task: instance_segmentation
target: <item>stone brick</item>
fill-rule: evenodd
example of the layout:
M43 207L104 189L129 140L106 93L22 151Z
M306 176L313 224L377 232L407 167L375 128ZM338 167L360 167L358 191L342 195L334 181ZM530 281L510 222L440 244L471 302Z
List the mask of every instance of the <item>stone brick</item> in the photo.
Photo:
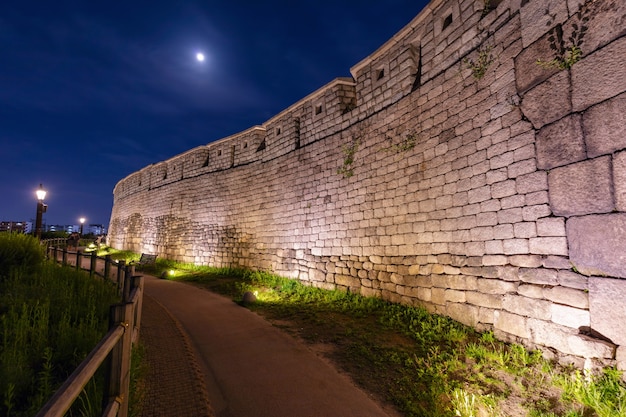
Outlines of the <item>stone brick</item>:
M489 294L500 294L513 293L517 290L518 284L514 282L505 281L498 279L493 279L479 278L476 283L477 283L477 288L480 293Z
M609 154L615 151L626 148L626 124L623 120L623 116L626 111L626 94L622 94L614 98L596 105L588 109L583 115L582 121L585 141L587 148L587 153L589 157L595 157L600 155Z
M543 299L544 297L544 290L543 286L528 284L524 284L518 286L517 292L519 295L530 298Z
M453 290L449 289L445 291L445 300L451 302L458 303L462 303L466 301L465 292L466 291Z
M611 212L614 208L610 165L611 161L609 155L550 170L548 177L549 191L552 211L558 216L567 216Z
M588 277L577 273L573 271L565 270L559 270L558 273L558 279L559 285L570 288L581 290L588 290Z
M552 318L552 322L568 327L576 329L583 327L588 327L590 322L589 311L558 304L551 304Z
M543 1L531 1L527 3L520 9L520 13L522 32L522 43L525 48L530 45L546 33L546 29L554 26L565 21L568 15L567 6L566 2L558 0L547 0Z
M511 265L522 267L531 268L537 268L542 266L542 260L540 256L536 255L514 255L509 257L509 261Z
M486 255L482 257L483 261L483 265L487 266L506 265L507 261L507 257L504 255Z
M586 336L572 333L570 329L561 326L557 324L538 320L529 319L527 323L529 332L533 335L533 341L537 344L553 348L563 353L573 355L581 356L587 358L612 358L614 355L614 346L597 339L592 339Z
M626 38L622 37L603 48L587 56L579 62L573 65L571 69L572 79L572 100L573 110L577 112L584 110L593 105L626 91L626 69L623 64L622 58L626 53Z
M601 274L618 277L626 278L626 253L623 248L626 241L626 213L614 213L605 215L594 215L570 218L566 223L567 235L570 247L570 257L573 264L579 271L585 274Z
M547 299L555 303L573 307L580 309L589 309L589 299L588 294L584 291L558 286L556 286L550 289L546 289L544 293Z
M626 152L621 152L613 156L613 180L615 197L616 209L623 212L626 212Z
M524 282L529 283L540 285L558 285L557 272L551 269L537 268L520 268L519 272L519 276L520 280Z
M525 206L522 210L522 217L524 221L535 221L542 217L546 217L552 214L550 207L546 204L541 204L539 205Z
M436 304L445 305L445 289L443 288L432 288L431 291L431 301Z
M545 170L583 160L586 158L585 145L583 138L583 131L581 125L581 115L575 114L559 120L540 129L536 136L537 144L537 168Z
M569 77L567 71L561 71L527 92L524 96L521 105L522 112L530 120L534 127L538 129L549 123L553 122L562 118L571 112L571 98Z
M494 328L496 329L528 340L531 335L527 328L527 318L522 316L503 311L496 311L494 314Z
M529 250L531 254L552 255L568 255L568 240L564 237L539 237L535 238L529 238Z
M547 301L538 299L533 299L511 294L505 294L503 302L503 307L506 311L523 316L545 320L550 320L551 316L551 306L552 304Z
M478 322L478 308L474 306L468 304L454 303L447 303L446 308L446 312L451 318L464 324L468 326L475 326Z
M491 185L491 194L492 198L500 198L510 196L516 194L516 184L514 180L509 180L500 182Z
M537 235L541 237L548 236L565 236L565 218L560 218L552 217L550 218L539 218L536 222Z
M526 254L529 252L528 243L528 239L508 239L503 241L503 250L504 254L509 255Z
M526 194L539 191L543 191L548 189L547 173L542 171L537 172L528 174L521 176L515 177L517 192L521 194Z
M520 239L535 237L537 236L536 227L535 222L522 222L514 224L514 233L516 238L522 238Z
M591 328L610 340L617 345L626 346L626 332L624 329L624 323L626 323L626 280L622 280L599 277L589 277L589 308L591 319Z
M486 307L494 309L501 309L502 305L503 295L484 294L479 292L470 292L472 291L465 293L464 292L467 303L478 306L482 307Z

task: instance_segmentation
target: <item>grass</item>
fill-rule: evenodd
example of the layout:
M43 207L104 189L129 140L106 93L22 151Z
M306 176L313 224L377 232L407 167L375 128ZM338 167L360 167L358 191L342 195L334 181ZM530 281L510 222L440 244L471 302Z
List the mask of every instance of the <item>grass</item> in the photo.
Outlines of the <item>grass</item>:
M382 403L390 405L404 416L480 416L585 417L589 416L610 417L626 416L626 388L618 371L609 367L597 375L586 375L544 360L540 351L529 351L519 345L498 342L491 332L481 333L443 316L433 315L420 308L400 305L343 291L330 291L306 286L296 281L261 272L201 267L157 259L157 264L150 272L158 276L163 272L168 279L191 282L241 302L244 292L253 292L257 301L245 305L285 331L303 340L313 349L329 358L359 385Z

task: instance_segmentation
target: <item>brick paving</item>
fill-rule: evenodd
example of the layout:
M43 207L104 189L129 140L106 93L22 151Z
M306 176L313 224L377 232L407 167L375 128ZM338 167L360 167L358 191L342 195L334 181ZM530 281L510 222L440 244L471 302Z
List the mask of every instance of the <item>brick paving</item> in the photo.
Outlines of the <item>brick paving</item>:
M145 380L143 404L140 416L145 417L187 417L214 416L208 397L202 374L198 368L197 361L186 334L181 328L179 323L155 300L144 293L140 339L145 348L145 358L148 365L147 375Z

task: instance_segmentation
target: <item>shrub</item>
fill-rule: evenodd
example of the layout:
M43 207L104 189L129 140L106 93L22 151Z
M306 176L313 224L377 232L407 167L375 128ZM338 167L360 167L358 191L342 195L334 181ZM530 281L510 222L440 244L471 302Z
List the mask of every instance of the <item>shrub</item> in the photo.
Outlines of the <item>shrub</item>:
M44 258L44 250L36 238L29 235L13 233L0 233L0 282L8 277L12 270L18 269L22 269L29 273L35 270L41 265Z

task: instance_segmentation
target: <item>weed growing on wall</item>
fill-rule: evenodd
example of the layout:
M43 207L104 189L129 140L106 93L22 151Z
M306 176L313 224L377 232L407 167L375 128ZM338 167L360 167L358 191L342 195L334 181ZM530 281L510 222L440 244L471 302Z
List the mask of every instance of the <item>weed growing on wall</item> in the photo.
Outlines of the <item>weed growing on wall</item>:
M587 3L578 11L576 15L578 22L572 24L572 33L567 39L567 44L566 42L562 25L559 24L550 30L548 40L550 44L550 48L554 53L554 59L546 61L539 59L535 62L540 66L547 69L557 69L561 70L570 68L581 59L583 52L581 48L584 42L584 38L588 28L587 24L589 20Z
M471 70L474 77L479 80L483 78L490 65L494 62L494 58L492 52L494 46L488 45L483 45L478 50L478 56L475 61L469 58L464 58L463 62L467 68Z
M349 144L343 146L342 151L344 155L343 164L339 169L338 167L337 173L342 175L345 179L353 176L354 174L353 170L354 156L357 151L360 144L360 140L356 139Z
M389 145L391 146L382 149L386 152L399 153L408 151L412 149L416 146L418 137L416 133L410 133L406 134L400 143Z

